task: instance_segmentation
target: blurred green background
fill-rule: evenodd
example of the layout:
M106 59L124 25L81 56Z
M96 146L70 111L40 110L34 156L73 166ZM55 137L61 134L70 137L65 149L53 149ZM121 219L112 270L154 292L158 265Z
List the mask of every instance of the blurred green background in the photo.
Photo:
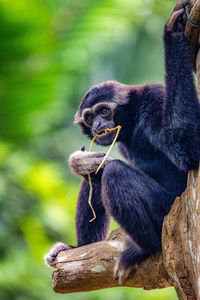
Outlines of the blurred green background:
M54 294L51 285L51 269L44 265L43 256L55 241L61 241L76 245L74 219L76 202L81 178L71 175L69 170L67 161L69 154L84 145L88 148L89 140L82 136L79 127L73 125L73 116L85 91L93 84L108 79L114 79L127 84L160 81L164 81L162 34L164 23L169 16L176 1L167 0L18 0L0 0L0 173L0 300L32 300L77 299L103 300L108 298L117 300L140 299L177 299L174 289L166 289L158 291L143 291L142 289L118 288L93 292L64 295ZM112 228L116 226L113 222Z

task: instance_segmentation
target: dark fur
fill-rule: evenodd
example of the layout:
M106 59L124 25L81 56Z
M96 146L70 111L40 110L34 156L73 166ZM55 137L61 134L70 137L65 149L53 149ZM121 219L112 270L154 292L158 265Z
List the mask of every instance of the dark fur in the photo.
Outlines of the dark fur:
M121 263L125 267L139 263L151 254L161 249L161 231L164 216L168 213L175 198L184 191L187 181L187 175L189 170L198 168L200 153L200 109L194 84L188 46L185 40L183 32L174 34L165 32L164 36L166 71L166 87L159 84L147 85L135 89L133 85L128 93L129 100L122 104L118 105L115 111L114 120L115 125L121 125L122 127L118 140L122 155L128 160L128 165L118 160L111 161L105 168L101 179L97 185L97 190L93 193L92 202L96 209L97 219L92 223L87 222L92 216L87 203L89 188L88 182L84 179L80 193L76 221L78 240L78 246L100 240L106 236L106 225L105 221L109 219L106 214L111 215L138 245L137 250L131 243L121 257ZM97 94L90 91L83 100L80 107L80 115L83 108L103 100L96 95L105 95L104 101L113 101L119 83L109 82L99 88ZM83 132L91 137L91 130L82 125Z
M92 201L97 217L93 222L89 223L92 216L91 210L88 204L89 184L87 180L83 180L78 202L76 218L77 237L79 246L98 241L106 237L110 217L111 215L127 233L130 238L127 248L120 256L119 267L122 270L136 265L153 253L161 249L161 231L164 216L168 213L175 198L184 191L187 181L187 175L189 170L198 168L200 153L200 108L193 80L192 68L188 46L184 37L183 31L170 33L165 30L164 37L166 73L166 87L159 84L140 86L127 86L111 81L93 87L83 99L78 112L80 117L83 109L101 101L116 101L116 96L120 97L122 90L127 91L126 97L122 96L115 110L114 117L115 126L121 124L122 128L118 138L118 142L121 153L128 160L127 164L119 160L114 160L107 164L99 176L93 176L93 192ZM93 136L90 128L80 124L85 134L92 138Z

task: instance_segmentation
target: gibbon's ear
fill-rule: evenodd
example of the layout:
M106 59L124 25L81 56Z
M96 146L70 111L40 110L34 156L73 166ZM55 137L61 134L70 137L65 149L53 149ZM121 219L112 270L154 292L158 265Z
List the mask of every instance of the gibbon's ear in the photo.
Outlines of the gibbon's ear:
M79 110L75 113L74 120L74 124L79 124L82 122L82 118L81 120Z

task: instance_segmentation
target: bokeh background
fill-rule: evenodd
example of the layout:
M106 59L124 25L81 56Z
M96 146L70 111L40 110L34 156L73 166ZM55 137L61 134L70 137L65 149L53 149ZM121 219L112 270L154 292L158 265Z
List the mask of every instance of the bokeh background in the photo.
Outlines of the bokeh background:
M0 300L28 300L81 299L97 300L112 299L118 300L141 299L177 299L174 288L157 291L145 291L141 289L119 288L69 295L59 295L54 293L51 286L51 269L44 265L43 256L56 240L76 245L74 219L76 203L81 178L74 176L70 173L67 161L69 154L84 145L88 148L89 140L81 135L80 129L73 124L73 116L85 91L93 84L108 79L113 79L129 84L159 81L164 82L164 70L162 36L163 26L176 2L171 0L16 0L0 0L0 202ZM120 156L115 149L115 156ZM117 227L113 221L112 228Z

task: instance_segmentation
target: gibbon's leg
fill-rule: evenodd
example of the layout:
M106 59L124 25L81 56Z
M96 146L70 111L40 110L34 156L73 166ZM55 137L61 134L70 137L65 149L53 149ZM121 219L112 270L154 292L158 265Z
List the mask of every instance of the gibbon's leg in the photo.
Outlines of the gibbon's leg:
M90 188L89 183L86 179L83 179L78 199L76 217L77 247L81 246L95 242L100 241L106 238L106 236L109 224L109 217L105 210L101 200L101 187L100 180L97 181L93 180L92 182L93 190L91 202L93 207L96 214L96 219L92 222L88 222L93 218L93 214L91 209L88 203L89 193ZM45 256L45 261L47 265L52 266L54 265L54 262L59 252L70 249L75 247L59 242L55 244Z
M119 280L120 284L123 284L124 280L127 278L131 271L135 270L138 264L152 254L160 250L161 248L161 233L163 220L164 216L168 213L175 198L175 196L163 188L155 181L141 171L133 168L118 160L114 160L105 167L102 178L102 200L106 209L109 213L127 233L131 239L126 250L122 252L115 266L115 278Z
M92 185L93 189L91 202L93 207L96 214L96 218L92 222L88 222L94 217L92 211L88 203L89 193L90 188L89 183L86 179L83 179L78 199L76 217L76 224L77 242L77 246L81 246L92 243L100 241L106 238L106 235L108 230L110 217L106 212L101 199L101 185L100 181L96 182L92 180Z

